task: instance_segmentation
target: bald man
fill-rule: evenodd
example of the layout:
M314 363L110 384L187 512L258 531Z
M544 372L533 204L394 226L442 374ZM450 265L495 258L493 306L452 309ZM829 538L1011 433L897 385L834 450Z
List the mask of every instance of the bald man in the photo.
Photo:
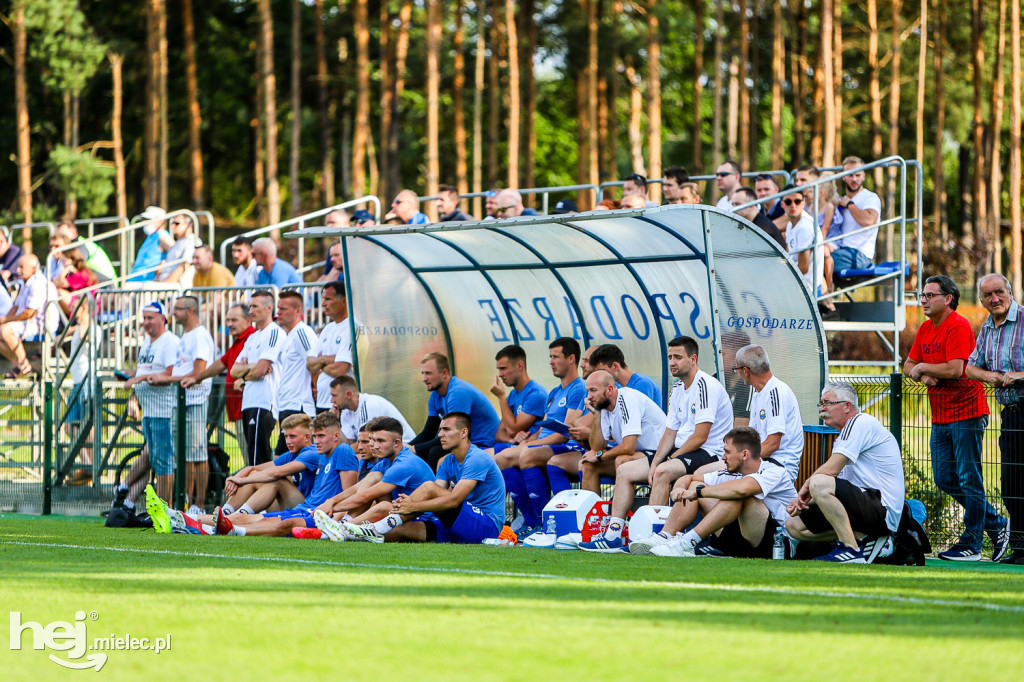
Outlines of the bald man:
M521 193L515 189L504 189L499 192L496 198L497 205L495 211L495 215L498 219L525 215L539 215L536 210L529 208L524 208L523 199Z
M252 254L259 268L256 275L256 285L273 285L280 289L285 288L290 285L303 283L303 279L292 264L277 257L277 246L271 238L261 238L254 241L252 245Z
M9 312L0 318L0 353L11 363L12 369L7 373L6 378L14 378L31 373L31 366L27 359L23 344L24 340L34 340L45 332L44 313L47 291L47 280L40 270L38 258L32 254L26 254L21 257L16 269L17 274L24 282Z
M419 198L417 194L410 190L404 189L397 194L391 205L391 210L389 215L393 215L403 222L404 224L417 225L429 224L429 219L425 214L419 211Z

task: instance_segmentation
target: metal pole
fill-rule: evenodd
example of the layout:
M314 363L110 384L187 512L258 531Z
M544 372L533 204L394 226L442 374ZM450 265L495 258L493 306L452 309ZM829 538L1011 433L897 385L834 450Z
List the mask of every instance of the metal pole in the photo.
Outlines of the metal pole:
M52 481L53 451L53 416L52 409L53 389L52 382L46 381L44 391L44 458L42 515L48 515L52 514Z
M898 443L901 450L903 442L902 433L902 422L903 374L894 371L890 376L890 431Z
M187 439L186 434L186 418L187 412L185 396L186 392L179 382L176 386L177 396L177 409L175 415L176 424L175 445L175 471L173 497L174 502L173 506L177 509L185 509L185 475L186 464L185 451Z

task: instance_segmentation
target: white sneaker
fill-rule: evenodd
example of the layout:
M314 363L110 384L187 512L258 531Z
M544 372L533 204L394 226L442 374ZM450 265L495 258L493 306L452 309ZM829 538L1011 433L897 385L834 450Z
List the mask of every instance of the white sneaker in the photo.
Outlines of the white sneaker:
M384 543L384 536L377 531L372 523L368 522L358 525L350 522L346 522L341 525L347 540L350 540L377 543Z
M630 554L637 555L650 555L653 547L670 542L672 538L659 533L657 533L638 540L632 540L628 546Z
M657 556L691 558L696 557L694 547L683 541L683 536L677 536L664 543L651 547L650 554Z
M330 516L319 509L314 511L313 517L316 527L322 532L323 536L333 541L343 541L346 539L341 525Z

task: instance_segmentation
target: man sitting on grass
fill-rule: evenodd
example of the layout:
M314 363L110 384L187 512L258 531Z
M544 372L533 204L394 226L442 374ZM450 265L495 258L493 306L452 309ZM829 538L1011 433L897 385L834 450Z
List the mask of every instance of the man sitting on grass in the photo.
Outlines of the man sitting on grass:
M786 506L795 496L796 491L784 467L774 459L761 459L761 438L753 427L736 427L724 437L722 458L725 468L691 476L688 488L673 492L674 504L662 531L648 538L635 539L630 546L630 553L680 557L696 557L698 544L710 537L715 548L729 556L752 558L771 558L776 529L785 525L787 519ZM682 531L697 520L699 512L704 516L696 526L683 535Z
M392 501L402 494L410 494L423 484L434 480L434 473L430 466L402 442L403 428L398 420L388 417L382 417L369 422L370 448L376 451L378 461L371 471L351 492L344 490L319 504L315 516L318 528L334 540L350 539L341 534L333 532L335 527L324 524L323 519L341 520L351 518L355 524L378 522L390 513ZM383 527L378 535L382 537L388 528Z
M505 513L505 486L501 473L492 457L471 443L471 418L465 413L454 412L444 415L438 431L443 449L448 453L441 461L436 480L423 483L411 494L401 493L394 500L390 514L376 524L368 523L357 525L351 522L340 524L318 511L317 516L318 526L330 536L347 535L349 539L376 542L431 542L465 544L478 544L488 538L496 538L502 530Z

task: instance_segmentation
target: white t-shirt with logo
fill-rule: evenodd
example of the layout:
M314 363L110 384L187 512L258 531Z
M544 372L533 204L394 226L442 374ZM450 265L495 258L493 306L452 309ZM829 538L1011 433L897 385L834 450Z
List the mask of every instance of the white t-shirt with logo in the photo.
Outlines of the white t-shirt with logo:
M872 229L841 239L838 245L858 249L873 262L876 247L878 228L877 226ZM877 194L864 188L851 198L851 203L863 210L875 210L879 217L881 214L881 201ZM848 211L844 214L843 233L855 231L868 226L859 224Z
M335 362L345 362L352 363L351 333L348 318L338 322L328 322L321 330L318 347L309 351L307 357L335 355ZM330 385L334 378L321 371L317 380L317 386L316 407L328 409L332 407ZM347 375L355 376L351 366Z
M238 358L244 364L255 365L261 360L265 359L271 362L271 370L261 379L246 379L243 388L242 409L258 408L270 410L276 418L278 411L278 393L281 380L280 355L288 336L276 323L271 322L262 330L256 330L248 337Z
M697 424L710 423L711 429L702 448L711 455L721 456L724 448L724 436L731 430L733 423L733 414L731 401L724 386L713 377L700 370L698 370L688 390L682 381L677 382L670 397L670 404L666 424L667 428L676 431L675 448L680 448L694 432Z
M609 409L602 410L601 419L602 432L607 442L621 443L624 437L637 436L636 450L656 451L666 426L666 415L654 401L639 391L626 387L620 387L618 391L618 397L615 404Z
M762 500L777 523L784 528L789 515L786 510L789 503L795 498L797 493L792 479L782 465L773 459L761 461L758 471L751 474L731 473L725 470L714 471L704 475L704 483L709 486L746 477L754 479L760 487L760 492L754 495L756 499Z
M389 401L381 396L365 393L359 393L359 404L356 410L342 410L340 416L342 434L350 441L355 441L360 427L370 420L379 417L389 417L398 420L403 429L403 442L409 442L415 437L416 433L398 409Z
M213 339L206 327L200 324L190 331L184 333L180 338L177 346L176 359L172 372L172 376L183 376L193 373L195 360L205 360L208 367L214 363L216 350ZM203 404L207 403L211 392L212 380L208 378L186 389L186 405L190 406Z
M841 454L850 461L837 476L863 489L875 489L881 492L881 502L886 508L886 525L894 532L898 529L905 497L905 481L900 448L893 435L873 416L859 412L848 421L833 445L832 454Z
M242 287L250 287L255 286L257 273L259 267L254 259L251 259L248 267L239 265L235 274L235 286Z
M773 376L760 391L755 391L751 403L749 425L756 429L763 443L771 434L782 433L779 449L770 456L782 464L793 479L797 477L804 444L803 426L798 403L794 393L784 382Z
M147 335L143 342L138 356L136 376L148 376L162 373L173 367L177 361L179 338L170 331L166 331L154 340ZM133 386L144 416L152 418L171 418L176 406L176 388L172 385L154 386L146 382L139 382Z
M279 410L301 411L310 416L314 416L315 412L312 391L312 381L310 373L306 366L306 359L310 351L318 348L319 342L313 329L304 322L300 322L287 333L286 342L281 352L278 366L280 371Z
M33 316L24 322L29 330L26 336L35 336L42 333L45 328L44 315L46 304L48 281L42 272L36 271L21 287L13 303L12 310L15 316L27 310L34 310Z
M814 245L815 235L818 229L810 215L805 210L796 224L788 224L785 236L790 259L799 271L799 258L800 252ZM818 276L819 284L823 281L824 265L824 247L820 246L812 251L816 264L809 264L808 273L801 273L804 283L810 291L814 292L811 283L815 268Z

